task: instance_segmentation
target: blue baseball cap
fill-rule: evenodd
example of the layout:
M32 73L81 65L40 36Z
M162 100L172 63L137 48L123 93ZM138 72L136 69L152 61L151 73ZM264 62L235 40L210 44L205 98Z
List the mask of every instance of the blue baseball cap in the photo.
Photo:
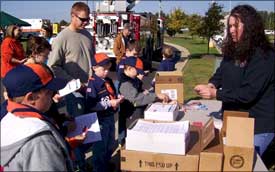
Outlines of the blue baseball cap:
M3 79L3 83L7 90L8 94L10 98L18 97L26 95L28 92L32 92L38 90L42 88L45 88L53 91L57 91L65 87L67 83L64 79L58 78L54 78L49 69L41 64L28 64L26 65L20 65L16 67L9 71Z
M143 67L143 63L141 59L133 56L132 56L125 58L124 63L124 65L128 65L136 68L138 74L144 75Z

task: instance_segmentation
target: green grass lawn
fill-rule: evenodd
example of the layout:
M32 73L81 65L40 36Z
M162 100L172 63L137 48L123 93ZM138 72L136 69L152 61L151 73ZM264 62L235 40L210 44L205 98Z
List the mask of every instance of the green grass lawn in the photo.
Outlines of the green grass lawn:
M214 68L215 60L214 58L201 58L203 59L192 58L194 59L190 58L186 66L183 71L184 75L184 88L185 100L187 101L191 99L195 99L198 98L196 93L195 93L193 89L194 89L195 85L204 83L204 84L208 82L209 78L212 76Z
M196 93L195 93L193 89L195 85L205 83L207 83L210 77L212 76L214 68L215 62L215 56L210 56L214 58L200 58L207 53L207 41L194 36L194 40L189 37L174 37L172 38L166 37L165 41L168 42L182 46L188 49L191 55L191 57L185 67L183 71L184 73L184 87L185 101L198 98ZM214 48L210 48L209 54L218 54L218 51Z

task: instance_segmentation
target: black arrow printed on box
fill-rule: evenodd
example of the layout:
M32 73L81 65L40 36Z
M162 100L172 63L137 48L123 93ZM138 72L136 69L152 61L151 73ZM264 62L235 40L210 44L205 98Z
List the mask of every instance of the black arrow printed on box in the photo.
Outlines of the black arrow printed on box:
M175 165L175 170L178 171L178 166L179 166L177 162Z
M139 160L139 166L142 167L142 162L143 161Z

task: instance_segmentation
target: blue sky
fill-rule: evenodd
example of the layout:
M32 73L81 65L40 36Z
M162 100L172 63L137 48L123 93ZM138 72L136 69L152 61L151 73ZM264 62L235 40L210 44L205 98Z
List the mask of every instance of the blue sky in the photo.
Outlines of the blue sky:
M19 18L42 18L49 19L53 22L58 22L63 19L69 22L70 20L70 9L72 5L75 1L19 1L1 0L1 10L2 10ZM165 0L167 1L162 0L161 6L163 11L167 13L171 12L174 8L179 7L187 14L191 14L195 13L197 14L204 15L207 10L208 10L210 1L205 1L207 0L201 1L184 1L186 0L178 1L171 1ZM215 1L224 7L223 10L228 11L235 6L241 4L249 4L253 6L258 10L274 11L274 1L231 1ZM140 2L132 9L138 12L142 12L146 11L155 13L155 12L159 11L159 1L140 0ZM89 0L88 4L91 9L94 9L95 4L93 0Z

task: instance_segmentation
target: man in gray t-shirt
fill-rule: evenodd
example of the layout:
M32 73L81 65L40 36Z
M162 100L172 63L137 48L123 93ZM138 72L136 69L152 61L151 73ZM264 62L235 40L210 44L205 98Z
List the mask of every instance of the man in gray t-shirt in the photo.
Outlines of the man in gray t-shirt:
M52 47L52 51L49 57L48 64L53 71L56 76L64 79L68 81L79 78L82 84L83 88L88 81L89 75L90 77L92 73L91 64L91 58L94 58L95 48L94 50L93 39L89 32L85 30L85 26L89 23L90 17L89 19L90 10L87 4L81 2L77 2L72 5L71 11L71 21L70 25L61 32L58 35L53 42ZM78 95L70 94L65 97L65 100L68 114L72 116L76 116L81 115L85 113L85 105L84 98ZM85 166L85 157L84 150L77 148L75 152L77 160L76 161L80 171L84 170ZM80 89L81 91L86 89Z
M89 77L92 73L91 66L91 58L94 58L94 50L93 39L91 35L84 27L89 23L90 17L89 19L90 10L87 4L81 2L77 2L72 6L71 13L71 22L69 26L59 33L53 42L52 47L52 51L49 58L48 64L53 71L56 76L64 79L68 81L79 78L83 86L87 83ZM84 113L84 99L82 99L77 96L70 94L65 97L67 108L68 113L73 116L77 116Z

